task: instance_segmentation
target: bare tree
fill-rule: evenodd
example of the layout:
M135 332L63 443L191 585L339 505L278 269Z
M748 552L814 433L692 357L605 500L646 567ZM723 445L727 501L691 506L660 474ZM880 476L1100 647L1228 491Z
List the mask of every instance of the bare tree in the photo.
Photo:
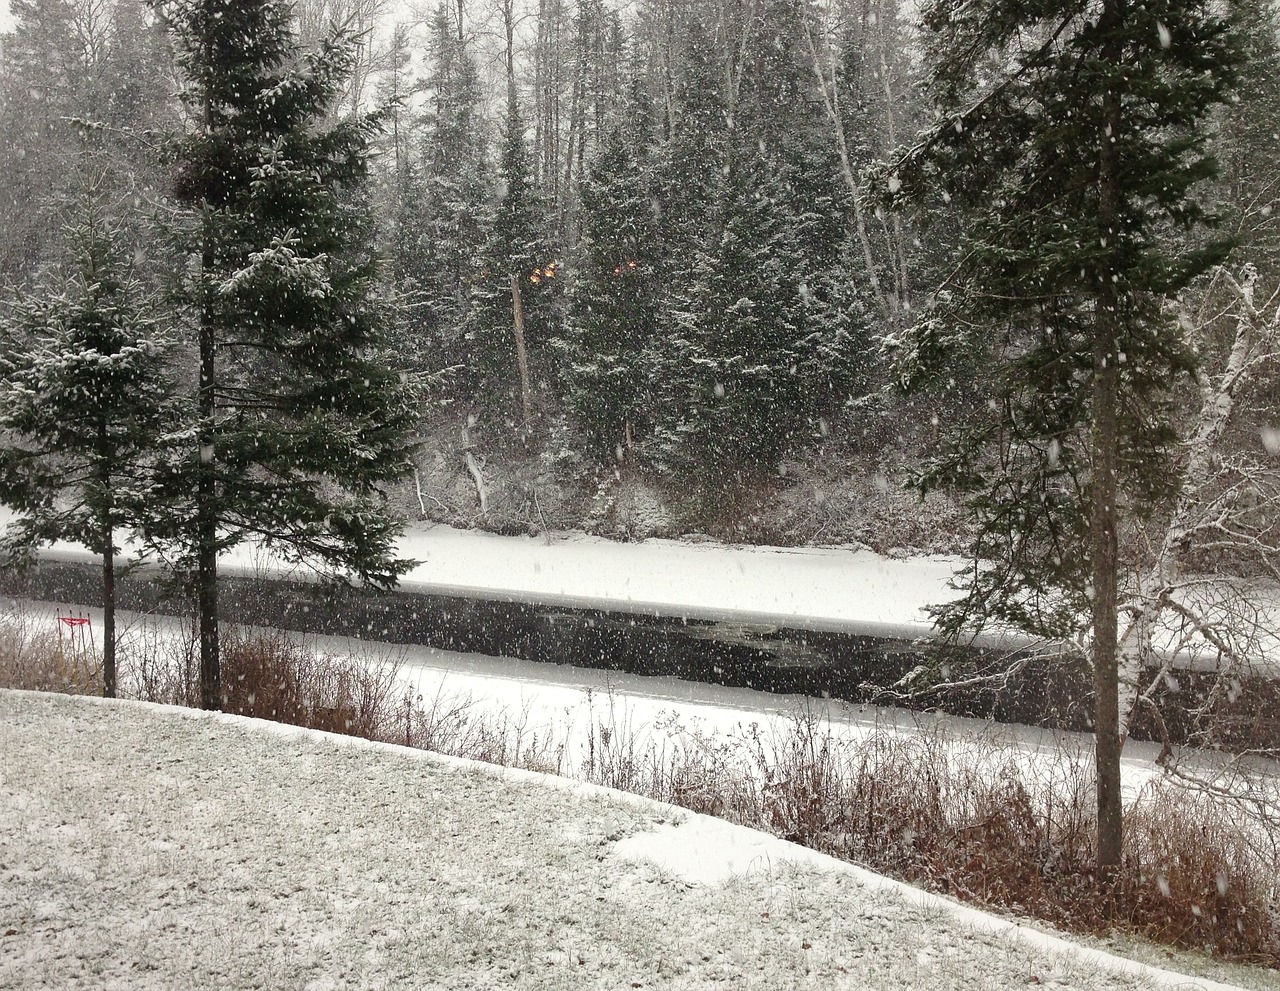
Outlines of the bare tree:
M1172 675L1173 664L1195 659L1212 663L1220 674L1209 697L1198 703L1200 717L1208 718L1223 692L1259 658L1280 651L1280 502L1280 443L1268 430L1243 449L1230 449L1230 429L1244 412L1242 405L1252 389L1280 366L1280 287L1263 302L1257 297L1258 270L1247 264L1238 278L1222 268L1215 271L1214 282L1232 295L1227 315L1235 327L1221 370L1203 377L1200 409L1184 439L1182 481L1171 516L1159 536L1147 543L1145 567L1139 569L1121 606L1121 728L1127 734L1138 706L1158 714L1155 692ZM1196 328L1203 339L1209 321Z

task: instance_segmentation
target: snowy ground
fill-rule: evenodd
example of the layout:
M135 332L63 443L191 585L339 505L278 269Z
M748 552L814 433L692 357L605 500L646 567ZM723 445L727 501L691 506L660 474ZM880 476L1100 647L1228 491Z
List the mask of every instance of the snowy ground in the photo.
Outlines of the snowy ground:
M657 540L624 544L581 534L550 534L539 537L514 537L419 523L410 525L398 542L397 554L419 563L400 583L408 590L482 598L528 600L555 605L847 632L909 638L925 635L932 629L925 607L957 595L946 586L960 561L946 557L887 558L870 551L833 548L775 548ZM222 555L219 566L226 575L309 577L304 569L293 569L246 543ZM59 541L41 553L55 559L96 561L83 547ZM12 514L0 505L0 532Z
M834 548L770 548L661 540L624 544L579 534L511 537L447 528L414 526L400 540L400 554L422 562L401 581L406 589L497 597L509 596L568 606L589 607L703 619L772 623L807 629L851 631L873 635L911 638L928 634L933 629L924 607L956 596L946 585L960 562L944 557L888 558L869 551Z
M0 691L0 987L201 988L710 988L936 988L960 991L1042 985L1058 988L1223 987L1152 969L1002 922L760 834L628 796L554 779L234 717L137 704Z
M966 747L998 758L1013 753L1032 779L1051 776L1066 755L1092 754L1093 736L949 716L688 681L671 676L648 676L403 645L298 634L319 653L357 657L370 665L392 665L406 695L431 712L463 712L471 721L506 727L509 752L523 752L534 740L563 750L562 771L571 777L585 762L587 749L602 728L640 752L671 742L688 744L695 738L711 748L740 740L756 730L767 748L773 740L792 739L796 720L812 720L821 735L855 740L883 730L906 734L941 730L952 748ZM191 632L177 620L126 612L119 614L123 684L129 689L129 654L139 651L183 653L178 644ZM55 633L59 615L85 616L90 623L74 632L76 644L91 642L94 650L101 651L101 610L46 603L17 603L17 610L39 630ZM1130 740L1121 756L1124 795L1131 800L1143 786L1162 774L1156 760L1160 745ZM1212 756L1180 751L1183 767L1207 770Z

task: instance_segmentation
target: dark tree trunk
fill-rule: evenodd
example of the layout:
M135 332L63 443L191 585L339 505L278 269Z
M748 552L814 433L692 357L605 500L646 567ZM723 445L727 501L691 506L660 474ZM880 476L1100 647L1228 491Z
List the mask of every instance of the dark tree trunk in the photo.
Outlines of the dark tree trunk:
M217 566L217 528L218 520L215 435L216 397L216 343L210 303L207 298L203 304L199 333L200 371L198 400L200 425L196 502L196 592L200 648L200 691L202 708L213 711L221 708ZM212 272L215 262L211 228L206 205L205 212L202 272Z
M101 418L97 425L97 467L98 481L102 488L102 508L100 538L102 549L103 584L103 697L114 699L117 695L117 678L115 624L115 589L113 520L115 509L113 504L111 468L113 461L107 422Z
M102 556L103 578L104 589L103 594L103 696L108 699L117 697L116 629L115 614L115 578L113 548L113 531L109 521L104 523L102 533L105 549Z
M1097 782L1097 855L1100 880L1108 884L1120 869L1122 851L1122 816L1120 786L1120 750L1118 699L1117 531L1118 391L1118 333L1120 322L1116 287L1110 265L1099 273L1093 362L1092 477L1090 493L1090 524L1092 596L1093 671L1095 695L1095 751ZM1099 238L1113 252L1120 233L1120 175L1116 141L1123 121L1120 95L1114 82L1109 84L1103 97L1099 163ZM1124 16L1120 0L1107 0L1101 24L1102 30L1116 30ZM1120 62L1120 55L1111 41L1103 56L1108 62Z

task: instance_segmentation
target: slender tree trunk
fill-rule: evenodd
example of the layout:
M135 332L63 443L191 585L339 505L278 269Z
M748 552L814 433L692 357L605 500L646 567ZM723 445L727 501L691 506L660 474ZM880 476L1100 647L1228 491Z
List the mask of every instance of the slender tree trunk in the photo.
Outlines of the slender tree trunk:
M867 230L867 225L862 203L862 189L854 170L845 134L834 62L828 51L826 60L831 74L828 78L814 33L814 27L805 14L803 26L805 42L810 55L811 64L822 95L824 107L831 125L841 164L841 175L850 194L854 217L854 226L869 283L879 298L890 329L895 331L900 325L899 300L896 293L884 287L880 278Z
M1095 697L1095 750L1097 781L1098 878L1106 885L1116 878L1122 858L1122 817L1120 778L1117 581L1118 555L1117 521L1118 403L1119 371L1118 364L1119 300L1110 265L1099 272L1093 363L1092 471L1090 521L1092 584L1092 657ZM1120 176L1116 144L1122 122L1121 97L1114 83L1109 83L1103 98L1099 164L1099 235L1101 243L1113 252L1120 232ZM1118 0L1107 0L1100 27L1114 30L1123 16ZM1103 58L1116 62L1120 54L1107 50Z
M888 141L891 152L897 149L898 143L895 110L898 103L892 89L892 78L887 53L889 39L886 24L887 18L882 14L877 20L877 27L880 76L885 99L885 115ZM905 244L905 236L900 213L894 211L892 215L892 235L890 239L890 251L895 273L895 293L899 309L910 307L910 283ZM897 19L897 12L895 8L895 24Z
M516 345L518 369L521 386L521 399L525 430L527 431L532 420L530 381L524 330L523 306L520 288L520 277L516 274L511 274L511 283L513 302L514 333Z
M217 565L217 530L218 518L214 428L216 412L216 343L210 301L206 298L202 304L199 331L200 368L198 394L198 411L200 423L196 501L196 588L200 649L200 688L202 709L219 710L222 704L220 677L219 620ZM209 208L206 203L204 214L202 272L209 273L215 265Z
M115 643L115 590L113 517L114 511L111 469L114 462L106 419L99 419L97 426L97 472L103 500L99 537L102 547L103 591L103 698L117 697L117 671Z
M108 698L117 698L117 682L115 600L116 596L113 548L112 544L113 532L109 522L105 522L102 528L102 536L105 548L102 559L104 592L103 605L103 697Z
M1093 634L1092 660L1095 697L1095 741L1098 817L1098 864L1101 877L1108 881L1120 866L1122 848L1117 636L1118 632L1117 595L1117 404L1118 370L1116 360L1114 317L1099 314L1095 349L1092 438L1093 476L1091 491L1092 618Z

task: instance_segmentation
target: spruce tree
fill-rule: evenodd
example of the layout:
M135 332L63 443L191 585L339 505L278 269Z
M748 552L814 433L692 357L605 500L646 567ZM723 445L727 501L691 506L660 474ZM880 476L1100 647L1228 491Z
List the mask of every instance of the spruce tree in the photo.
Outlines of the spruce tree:
M82 219L68 231L77 260L77 271L60 285L17 299L0 334L0 421L0 501L14 507L20 515L10 523L2 545L9 555L25 558L34 548L60 539L79 543L101 557L104 599L103 694L112 698L117 692L115 616L116 534L124 527L146 532L162 436L176 421L166 360L169 345L145 314L145 292L121 259L115 228L96 214L97 205L90 196Z
M327 578L391 585L408 565L392 556L399 524L385 508L380 486L407 469L404 434L412 419L411 390L400 375L376 361L382 332L376 296L377 264L369 248L371 230L359 192L366 178L369 140L381 125L378 116L351 116L332 124L324 123L355 56L353 39L339 36L302 52L290 30L291 7L281 0L175 0L160 7L175 37L191 131L177 140L175 198L189 209L187 287L196 355L193 442L170 487L181 509L169 534L194 572L200 631L202 705L213 709L221 705L218 629L218 553L245 540L255 540L284 559L311 565Z
M775 169L761 157L743 152L733 165L723 203L717 211L719 231L706 251L701 252L684 295L676 299L670 314L673 331L667 343L665 381L673 387L668 417L659 430L660 458L667 466L723 486L727 480L778 474L785 454L804 446L817 435L820 416L845 400L856 353L847 316L831 304L829 286L818 281L822 272L807 268L801 220L784 208L788 193Z
M654 398L651 350L660 317L659 249L647 157L651 115L642 94L634 94L630 112L610 128L580 187L583 230L572 278L564 331L556 343L562 365L566 405L598 461L609 463L624 455L649 432Z
M545 205L535 185L523 118L513 90L509 93L497 171L498 195L491 217L491 227L480 254L480 269L473 281L467 327L475 392L474 403L483 416L520 436L528 436L534 403L533 390L549 380L549 342L557 335L560 315L560 262L548 239ZM519 311L523 356L516 331L517 306Z
M431 64L422 86L425 102L420 121L421 140L410 186L397 223L402 235L393 263L410 296L417 347L438 354L449 366L464 365L470 358L464 340L471 303L471 288L480 272L479 257L491 216L492 167L489 158L479 71L469 45L463 39L446 4L440 4L433 19L427 54Z
M5 38L0 83L0 186L0 282L21 283L42 263L51 263L60 227L58 212L71 196L68 176L80 146L72 119L89 112L89 93L94 67L90 56L76 38L75 6L68 0L11 0L15 30Z
M697 31L691 36L686 77L679 88L669 161L687 169L695 155L703 160L697 179L668 198L674 217L669 331L664 352L666 398L659 430L659 461L672 470L688 472L722 487L727 479L777 474L786 456L818 437L820 420L847 400L856 366L867 348L843 253L846 202L839 184L835 153L812 91L812 70L800 48L801 6L793 0L770 0L746 23L736 93L706 88L716 56Z
M1126 517L1150 511L1172 490L1169 389L1194 370L1194 355L1160 304L1221 256L1225 247L1194 233L1205 215L1193 188L1214 172L1202 125L1207 111L1230 93L1240 60L1221 7L1206 0L1109 0L1031 5L935 0L923 10L936 121L915 150L881 176L891 202L940 196L958 216L964 230L953 274L921 321L891 344L904 384L945 383L956 364L981 354L989 369L989 393L952 432L952 446L922 478L922 486L949 484L967 495L980 523L964 599L939 614L942 628L954 636L991 623L1009 623L1040 635L1088 639L1094 678L1099 873L1113 878L1121 859L1117 666L1118 543Z

